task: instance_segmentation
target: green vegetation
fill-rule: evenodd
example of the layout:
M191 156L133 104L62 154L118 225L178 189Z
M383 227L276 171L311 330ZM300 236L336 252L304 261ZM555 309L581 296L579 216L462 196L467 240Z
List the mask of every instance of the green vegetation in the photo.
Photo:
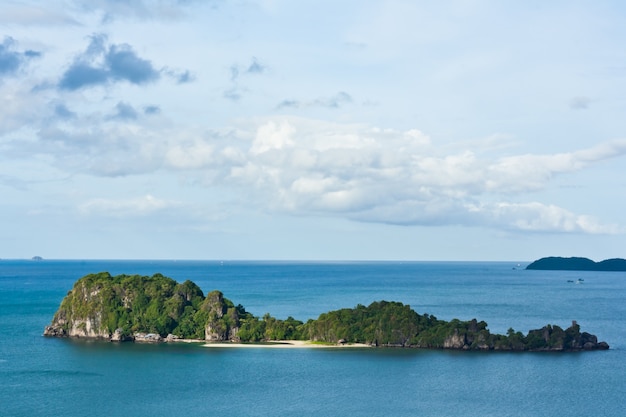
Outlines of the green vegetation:
M306 339L328 342L334 342L343 341L351 343L366 343L376 345L412 345L417 341L416 336L427 329L434 327L442 323L433 316L426 315L420 316L407 305L397 302L380 301L372 303L367 307L360 305L352 309L343 309L321 314L317 320L310 320L303 328L302 334Z
M52 336L96 337L121 340L131 339L138 333L213 341L256 342L276 340L309 340L319 343L363 343L374 346L387 346L476 350L562 350L605 349L609 346L587 333L582 333L575 322L566 330L550 325L538 330L532 330L526 336L510 328L506 335L491 334L484 321L439 320L435 316L417 313L407 305L397 302L382 301L323 313L316 319L304 323L291 317L281 321L267 314L260 318L248 313L242 305L235 305L218 291L212 291L205 296L200 288L189 280L181 284L160 274L151 276L125 275L112 276L106 272L88 275L78 280L62 302L60 307L44 334Z
M55 316L55 321L60 323L65 331L70 332L72 324L78 321L89 323L94 332L99 334L112 333L118 328L123 335L131 335L137 332L164 334L172 333L191 338L205 336L198 331L199 324L203 322L203 306L204 296L201 289L189 280L181 284L160 274L150 277L135 275L124 275L112 276L106 272L86 276L77 281L72 289L65 298Z
M189 280L181 284L160 274L156 274L150 277L137 275L124 275L112 276L106 272L88 275L78 280L64 299L54 317L49 333L51 335L107 338L116 332L123 338L128 338L137 333L152 333L164 337L171 334L184 339L202 339L214 341L232 340L249 342L254 341L285 339L294 339L298 337L297 329L303 323L290 317L286 320L278 320L266 314L261 320L246 311L242 305L235 305L218 291L213 291L205 296L200 288Z
M564 330L557 326L548 325L539 330L531 330L527 336L510 328L507 335L491 334L486 322L477 320L463 321L456 319L445 321L428 314L419 315L407 305L397 302L380 301L372 303L367 307L360 305L352 309L343 309L322 314L317 320L310 320L303 327L301 334L305 339L330 343L364 343L376 346L389 346L443 349L524 351L528 350L537 351L541 350L560 351L588 349L605 349L609 347L605 342L598 343L596 337L587 333L581 333L578 325L574 321L570 328Z

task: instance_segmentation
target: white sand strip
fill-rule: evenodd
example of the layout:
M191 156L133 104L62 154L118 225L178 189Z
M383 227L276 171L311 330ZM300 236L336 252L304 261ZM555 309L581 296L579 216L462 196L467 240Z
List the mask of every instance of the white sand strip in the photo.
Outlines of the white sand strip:
M341 344L326 344L316 343L309 341L286 340L284 341L271 341L260 343L243 343L223 342L207 343L203 345L204 347L215 348L367 348L372 347L366 344L351 343Z

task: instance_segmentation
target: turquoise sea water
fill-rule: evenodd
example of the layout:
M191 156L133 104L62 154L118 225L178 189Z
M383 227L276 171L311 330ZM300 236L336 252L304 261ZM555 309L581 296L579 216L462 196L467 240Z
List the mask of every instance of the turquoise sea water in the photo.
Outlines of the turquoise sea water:
M0 260L0 416L100 416L119 415L146 416L197 415L262 416L291 414L295 416L556 416L624 416L626 404L626 273L604 272L525 271L512 263L362 262L303 263L297 262L87 261L25 261ZM419 313L429 313L443 319L486 320L492 332L505 333L509 327L525 332L549 323L567 327L573 320L611 345L610 351L571 353L523 353L428 351L395 349L208 349L195 345L159 345L121 344L45 338L40 335L75 280L88 273L101 271L150 275L159 272L180 281L191 279L206 292L216 288L257 316L268 312L279 318L294 317L304 321L326 311L384 299L408 303ZM566 282L583 278L582 285Z

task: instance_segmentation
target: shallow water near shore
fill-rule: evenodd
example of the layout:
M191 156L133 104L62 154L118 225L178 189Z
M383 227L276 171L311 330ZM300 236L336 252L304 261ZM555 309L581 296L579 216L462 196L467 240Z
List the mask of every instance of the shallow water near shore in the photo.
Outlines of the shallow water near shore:
M4 340L0 344L0 416L102 416L116 414L155 416L189 413L197 415L265 416L269 415L334 416L342 414L361 416L555 416L621 416L626 403L622 393L626 391L626 272L526 271L511 262L329 262L105 261L0 261L0 266L0 324ZM219 288L225 296L254 314L306 320L327 311L385 299L407 303L419 313L430 313L442 319L485 320L492 332L505 333L510 326L523 332L551 323L566 328L573 320L611 345L610 351L567 353L454 352L399 349L249 349L209 348L185 343L151 345L45 338L40 336L66 293L80 276L97 271L151 275L158 272L182 282L190 278L206 292Z

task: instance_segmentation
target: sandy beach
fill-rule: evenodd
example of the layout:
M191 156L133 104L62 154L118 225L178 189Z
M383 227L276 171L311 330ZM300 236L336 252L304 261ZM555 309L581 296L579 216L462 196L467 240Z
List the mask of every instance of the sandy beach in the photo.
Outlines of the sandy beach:
M290 340L279 341L271 341L260 343L244 343L224 342L206 343L202 346L210 348L370 348L370 345L357 343L333 344L325 344L308 341Z

